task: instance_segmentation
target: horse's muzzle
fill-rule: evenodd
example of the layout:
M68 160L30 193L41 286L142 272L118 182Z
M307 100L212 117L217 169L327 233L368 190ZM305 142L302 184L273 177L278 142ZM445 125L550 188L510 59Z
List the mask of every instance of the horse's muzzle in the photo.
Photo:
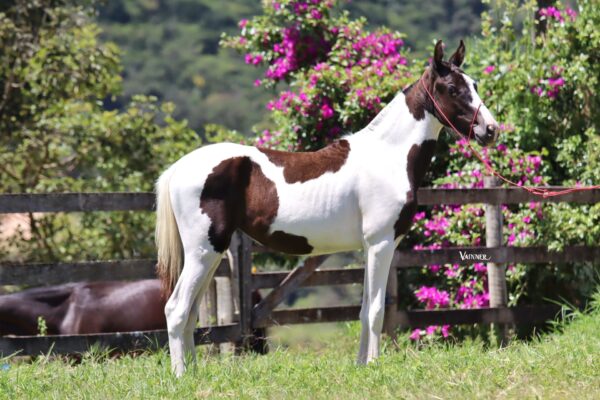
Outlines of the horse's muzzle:
M476 132L475 134L475 138L478 143L483 146L489 146L495 143L498 137L499 132L499 128L497 124L487 124L484 132L480 133Z

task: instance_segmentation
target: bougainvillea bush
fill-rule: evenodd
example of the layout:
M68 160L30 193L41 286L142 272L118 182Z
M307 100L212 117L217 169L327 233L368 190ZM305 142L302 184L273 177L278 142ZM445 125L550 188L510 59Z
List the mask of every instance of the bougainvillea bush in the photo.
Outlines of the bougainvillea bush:
M600 100L598 92L600 34L596 33L600 14L591 1L581 0L575 9L560 5L538 9L535 0L521 3L499 0L482 17L482 38L469 43L466 71L479 82L481 96L501 123L502 135L496 147L484 149L472 144L499 172L519 185L532 186L551 184L588 184L600 182L598 123ZM240 51L248 64L264 69L264 78L254 83L268 88L279 87L283 90L266 106L271 112L272 129L257 132L256 145L289 150L311 150L319 148L345 133L357 131L366 125L395 94L417 78L427 64L426 60L409 61L402 34L384 29L368 31L364 20L351 20L336 1L305 0L265 1L263 15L240 22L241 35L224 39L224 44ZM534 203L502 206L505 244L509 246L549 245L556 249L568 244L598 244L600 236L600 205L574 208L568 204L552 205ZM469 265L429 265L408 280L412 296L407 305L428 308L476 308L489 306L486 264L476 263ZM483 204L443 205L421 210L414 216L414 224L401 246L417 249L486 245ZM531 266L517 264L507 266L510 303L563 297L575 302L585 298L593 284L593 265ZM459 140L448 134L442 134L429 179L432 186L448 188L478 188L483 186L483 176L488 173L464 139ZM456 327L432 326L426 329L412 331L411 338L416 340L462 334Z
M365 29L365 19L350 20L347 13L340 11L336 1L288 1L264 2L264 15L240 22L241 33L239 37L225 38L224 45L240 50L248 64L265 68L264 79L254 82L258 86L272 87L280 82L287 84L286 89L265 106L272 112L273 129L260 132L256 145L293 150L312 150L320 148L345 133L356 131L365 126L396 93L414 79L407 66L406 50L400 33L382 29L370 32Z

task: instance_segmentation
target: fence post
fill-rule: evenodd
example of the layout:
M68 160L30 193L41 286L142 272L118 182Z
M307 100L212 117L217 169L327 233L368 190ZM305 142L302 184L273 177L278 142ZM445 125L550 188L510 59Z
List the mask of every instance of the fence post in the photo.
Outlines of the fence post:
M230 277L215 277L217 316L217 325L223 325L233 323L233 311L232 286ZM234 345L230 342L229 342L219 344L220 352L223 353L232 353Z
M244 233L239 233L240 237L240 244L238 248L238 264L239 268L238 272L239 282L240 315L241 341L240 345L242 349L248 349L252 336L252 310L253 306L252 301L252 256L251 241Z
M386 298L383 328L383 332L393 339L396 339L396 332L398 327L396 315L398 307L398 272L393 261L389 272L386 289Z
M488 283L490 303L490 307L494 308L503 307L507 307L507 289L505 271L505 266L492 262L487 264ZM500 247L502 244L502 233L503 219L500 205L485 204L485 210L486 232L486 247ZM498 324L497 328L494 328L501 347L506 344L508 337L508 326L504 324ZM495 176L484 176L484 188L490 188L497 187L499 182Z
M241 244L240 241L240 234L235 233L232 237L229 249L231 255L234 260L229 260L229 273L231 280L231 288L233 303L233 315L234 321L239 321L240 313L240 303L239 280L240 267L239 248Z
M216 291L215 282L213 278L210 283L207 290L203 296L200 303L199 312L199 323L201 327L207 327L214 326L216 321Z

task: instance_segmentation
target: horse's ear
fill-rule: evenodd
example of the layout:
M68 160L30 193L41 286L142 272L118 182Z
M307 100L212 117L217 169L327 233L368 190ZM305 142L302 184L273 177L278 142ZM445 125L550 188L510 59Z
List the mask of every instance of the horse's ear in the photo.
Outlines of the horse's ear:
M444 53L443 48L443 43L440 39L436 44L435 46L433 58L431 63L434 70L438 71L442 69L443 65L442 61Z
M462 64L464 60L465 52L465 46L463 40L460 40L460 43L457 49L454 54L450 57L449 62L453 64L459 68Z

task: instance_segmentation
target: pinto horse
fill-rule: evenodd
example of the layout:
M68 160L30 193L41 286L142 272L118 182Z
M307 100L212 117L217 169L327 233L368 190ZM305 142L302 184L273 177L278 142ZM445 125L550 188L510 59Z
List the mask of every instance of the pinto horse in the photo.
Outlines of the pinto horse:
M161 175L157 183L157 215L156 236L158 251L158 270L166 288L171 294L165 307L172 369L179 377L185 370L185 354L195 361L192 332L196 322L198 302L237 229L274 250L297 255L315 255L363 249L367 259L360 316L362 327L357 363L364 364L378 358L384 310L385 288L393 253L401 237L408 229L417 207L417 190L433 156L439 131L450 123L466 136L472 127L475 138L481 145L489 145L497 139L498 124L478 96L476 83L460 69L466 51L463 41L448 61L443 61L443 46L441 41L436 44L432 60L417 83L402 91L361 131L347 136L316 152L290 153L229 143L215 144L200 148L181 158Z

